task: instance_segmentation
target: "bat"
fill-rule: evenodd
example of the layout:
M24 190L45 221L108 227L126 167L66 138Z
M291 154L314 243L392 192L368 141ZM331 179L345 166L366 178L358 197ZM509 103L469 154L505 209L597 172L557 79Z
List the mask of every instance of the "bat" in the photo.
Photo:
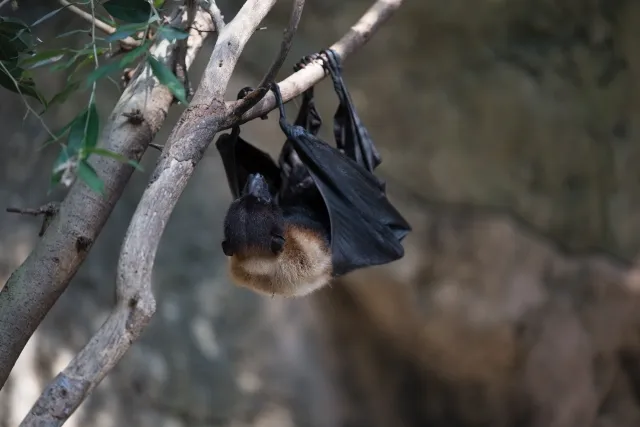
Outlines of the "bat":
M229 260L229 274L234 283L263 294L296 297L307 295L327 285L335 278L361 268L389 263L404 256L403 239L411 230L410 225L387 199L385 183L372 173L382 160L368 133L359 119L342 78L339 59L334 51L327 50L305 57L296 69L319 57L332 78L339 102L334 118L335 149L316 136L323 122L315 107L313 87L303 93L301 107L293 125L287 122L282 96L277 84L271 85L279 110L279 125L286 138L277 163L267 154L243 139L237 126L228 134L221 135L216 142L233 198L225 216L222 249ZM241 99L250 87L246 88L237 95Z

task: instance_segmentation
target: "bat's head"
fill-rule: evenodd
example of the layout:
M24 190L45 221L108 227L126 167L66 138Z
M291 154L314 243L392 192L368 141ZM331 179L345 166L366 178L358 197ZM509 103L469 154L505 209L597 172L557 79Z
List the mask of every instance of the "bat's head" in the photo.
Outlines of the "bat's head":
M270 191L268 183L261 174L252 174L248 178L240 197L231 204L225 218L224 225L224 239L222 243L223 252L228 256L235 256L241 259L251 257L275 257L282 251L285 243L284 234L284 219L282 211Z

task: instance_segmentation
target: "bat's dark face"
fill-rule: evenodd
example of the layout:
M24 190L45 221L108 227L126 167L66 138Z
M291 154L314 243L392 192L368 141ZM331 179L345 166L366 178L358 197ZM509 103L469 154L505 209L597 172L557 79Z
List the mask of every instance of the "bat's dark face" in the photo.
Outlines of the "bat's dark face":
M228 256L234 256L240 259L252 257L275 257L282 251L285 242L284 235L284 220L282 210L277 204L264 177L259 174L254 174L249 177L240 197L231 204L224 221L224 239L222 243L223 252Z

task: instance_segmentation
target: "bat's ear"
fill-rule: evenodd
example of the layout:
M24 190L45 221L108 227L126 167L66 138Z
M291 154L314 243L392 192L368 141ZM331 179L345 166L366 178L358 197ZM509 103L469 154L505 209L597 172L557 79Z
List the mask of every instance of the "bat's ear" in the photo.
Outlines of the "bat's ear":
M234 254L230 246L230 245L229 241L225 239L225 240L222 241L221 246L224 254L229 257L233 256Z

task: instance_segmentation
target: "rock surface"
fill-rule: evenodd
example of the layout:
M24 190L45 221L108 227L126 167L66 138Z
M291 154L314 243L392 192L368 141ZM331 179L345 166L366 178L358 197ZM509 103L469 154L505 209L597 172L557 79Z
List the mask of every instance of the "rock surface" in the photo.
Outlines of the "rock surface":
M394 201L414 226L403 261L359 272L308 298L300 300L267 299L229 285L220 246L223 208L230 198L216 151L210 148L171 218L158 255L153 279L159 308L145 335L66 425L134 426L419 427L628 427L640 425L640 272L632 267L640 247L639 128L640 4L631 1L549 0L421 1L407 4L344 68L352 95L383 156L382 172ZM158 154L151 151L145 156L145 173L136 173L85 264L25 350L0 398L0 427L16 426L46 382L68 362L100 325L113 302L115 268L121 239ZM34 151L46 137L36 119L21 120L24 112L9 105L21 100L3 91L0 116L7 137L0 146L0 206L36 206L47 200L46 185L54 150ZM332 43L354 22L370 2L309 2L289 62ZM288 18L289 2L279 2L263 30L248 44L230 94L257 82L278 49L280 30ZM38 221L4 214L0 224L0 284L24 258L37 239ZM275 154L283 139L273 117L244 126L243 134ZM326 81L317 90L324 122L329 124L336 102ZM52 118L60 125L73 116L85 100L76 97ZM101 112L108 113L114 91L106 84L100 92ZM81 23L69 19L50 31L66 31ZM233 2L218 3L228 17L233 15ZM35 6L28 12L34 17L46 13L47 7ZM169 123L155 142L162 143L170 131Z

